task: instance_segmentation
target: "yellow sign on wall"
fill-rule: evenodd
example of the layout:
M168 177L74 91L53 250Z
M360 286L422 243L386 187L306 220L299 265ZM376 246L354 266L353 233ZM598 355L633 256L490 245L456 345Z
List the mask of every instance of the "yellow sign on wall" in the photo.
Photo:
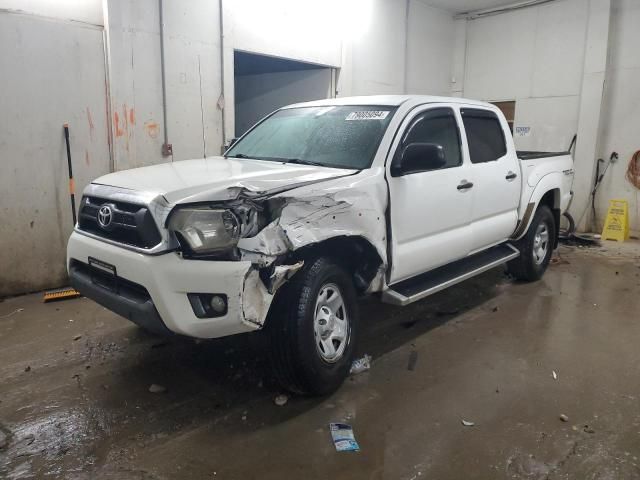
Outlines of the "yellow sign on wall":
M628 204L626 200L610 200L610 203L603 231L602 238L606 240L614 240L622 242L629 238L629 229Z

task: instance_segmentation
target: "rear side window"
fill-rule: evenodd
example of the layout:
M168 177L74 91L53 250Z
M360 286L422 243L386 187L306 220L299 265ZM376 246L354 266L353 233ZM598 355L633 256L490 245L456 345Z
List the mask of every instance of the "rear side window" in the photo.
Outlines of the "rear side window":
M503 130L499 120L496 114L490 111L478 109L463 108L461 111L463 122L466 132L471 162L475 164L497 160L506 154L507 150Z
M402 142L402 148L412 143L432 143L442 146L445 154L446 164L441 168L448 168L461 165L462 161L459 132L453 110L449 108L435 108L429 110L416 118L408 128Z

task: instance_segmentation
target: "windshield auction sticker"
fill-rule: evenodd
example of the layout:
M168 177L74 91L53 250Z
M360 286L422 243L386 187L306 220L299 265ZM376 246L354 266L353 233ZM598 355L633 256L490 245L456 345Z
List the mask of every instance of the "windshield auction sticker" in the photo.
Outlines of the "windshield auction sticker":
M349 121L356 120L381 120L385 119L388 115L390 111L356 111L348 114L345 120Z

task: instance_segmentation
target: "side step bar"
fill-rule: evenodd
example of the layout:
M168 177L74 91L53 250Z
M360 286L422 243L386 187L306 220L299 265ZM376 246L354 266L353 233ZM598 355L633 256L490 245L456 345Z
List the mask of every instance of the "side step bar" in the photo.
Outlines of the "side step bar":
M516 248L509 244L505 243L449 264L392 285L382 293L382 301L386 303L403 306L422 299L498 266L518 257L520 253Z

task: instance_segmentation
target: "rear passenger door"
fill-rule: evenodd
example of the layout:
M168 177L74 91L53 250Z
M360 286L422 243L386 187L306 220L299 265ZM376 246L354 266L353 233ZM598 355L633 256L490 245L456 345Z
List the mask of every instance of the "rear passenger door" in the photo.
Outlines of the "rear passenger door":
M449 106L432 105L418 108L403 121L399 133L392 146L392 158L387 163L387 178L390 192L392 265L389 283L395 283L464 257L469 253L470 243L469 227L471 210L471 194L468 165L463 156L459 123L459 113ZM403 150L413 144L433 144L443 148L444 164L439 167L406 173L396 171Z
M506 121L491 109L473 106L460 109L470 161L470 176L473 182L473 201L471 209L471 222L470 227L471 239L470 251L474 253L507 240L517 225L517 212L521 190L520 167Z

